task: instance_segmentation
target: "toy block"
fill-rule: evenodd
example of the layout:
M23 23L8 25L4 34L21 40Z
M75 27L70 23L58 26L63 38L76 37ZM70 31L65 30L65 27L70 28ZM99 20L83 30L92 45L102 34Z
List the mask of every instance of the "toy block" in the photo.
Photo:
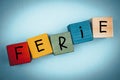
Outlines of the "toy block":
M73 44L77 44L89 41L93 40L93 37L91 28L90 21L88 20L86 21L75 23L68 25L68 31L70 31L73 43Z
M38 58L52 53L52 48L47 34L45 33L46 34L42 34L38 36L31 38L30 37L27 41L31 52L32 58L35 58L33 59Z
M113 26L112 17L95 17L97 18L92 18L92 22L93 36L95 38L102 38L113 37Z
M10 45L7 46L7 50L8 54L9 62L11 66L19 64L27 63L31 62L31 58L28 46L27 42L21 42L23 43L19 43Z
M53 50L53 53L56 55L64 53L73 52L74 50L71 38L70 32L64 32L66 33L62 33L51 35L50 38Z

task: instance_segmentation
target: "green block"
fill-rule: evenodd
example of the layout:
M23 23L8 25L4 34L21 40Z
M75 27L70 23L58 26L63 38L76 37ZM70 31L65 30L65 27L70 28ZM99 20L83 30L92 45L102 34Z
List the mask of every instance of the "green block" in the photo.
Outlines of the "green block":
M56 55L70 52L73 52L74 50L73 44L71 38L70 32L64 32L66 33L55 34L50 36L50 40L52 45L54 55L55 54Z

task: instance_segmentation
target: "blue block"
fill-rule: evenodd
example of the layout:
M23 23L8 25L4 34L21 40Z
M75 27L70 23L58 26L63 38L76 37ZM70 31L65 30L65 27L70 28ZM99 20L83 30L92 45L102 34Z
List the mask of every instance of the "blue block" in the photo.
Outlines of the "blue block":
M78 44L84 42L90 41L94 39L93 38L92 29L90 28L92 28L89 20L81 22L80 22L68 25L68 31L71 33L73 44Z

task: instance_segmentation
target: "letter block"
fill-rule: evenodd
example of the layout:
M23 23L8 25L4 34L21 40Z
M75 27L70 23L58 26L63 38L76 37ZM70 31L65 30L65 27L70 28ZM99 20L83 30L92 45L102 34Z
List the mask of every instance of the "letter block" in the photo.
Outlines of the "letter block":
M10 65L11 66L15 65L20 64L31 62L31 58L28 46L27 42L23 42L21 43L20 43L9 45L7 47L8 56Z
M53 50L53 53L56 55L64 53L73 52L74 50L71 38L70 32L64 32L66 33L55 34L50 36L50 38Z
M97 18L92 18L92 22L93 36L95 38L102 38L113 37L113 26L112 17L95 17Z
M90 21L88 20L86 21L75 23L68 25L68 31L70 31L72 38L73 44L77 44L89 41L93 40L93 36L91 28Z
M31 52L32 58L39 58L39 57L47 55L52 53L52 48L47 34L45 33L43 34L42 34L38 36L31 38L30 37L27 41Z

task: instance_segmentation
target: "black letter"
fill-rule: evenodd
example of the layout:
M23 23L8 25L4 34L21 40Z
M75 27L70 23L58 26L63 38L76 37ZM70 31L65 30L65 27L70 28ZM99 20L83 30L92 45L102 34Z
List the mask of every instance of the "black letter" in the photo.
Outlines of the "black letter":
M81 26L79 27L80 29L82 39L83 37L83 32L81 28Z
M43 40L41 38L40 40L36 40L35 42L38 52L45 50L46 49L39 49L38 47L39 45L43 45L43 43L38 44L36 43Z
M102 22L104 23L108 23L106 22L108 21L100 21L100 32L102 33L107 31L102 31L102 27L101 29L102 26L105 27L108 25L102 25Z
M15 47L16 57L17 61L18 59L18 54L22 54L22 52L17 52L17 49L19 48L23 48L23 46L19 46L17 47Z
M62 47L67 48L67 46L62 45L64 44L66 40L65 37L60 36L59 39L59 44L61 51L62 49ZM61 40L63 39L63 42L61 44Z

